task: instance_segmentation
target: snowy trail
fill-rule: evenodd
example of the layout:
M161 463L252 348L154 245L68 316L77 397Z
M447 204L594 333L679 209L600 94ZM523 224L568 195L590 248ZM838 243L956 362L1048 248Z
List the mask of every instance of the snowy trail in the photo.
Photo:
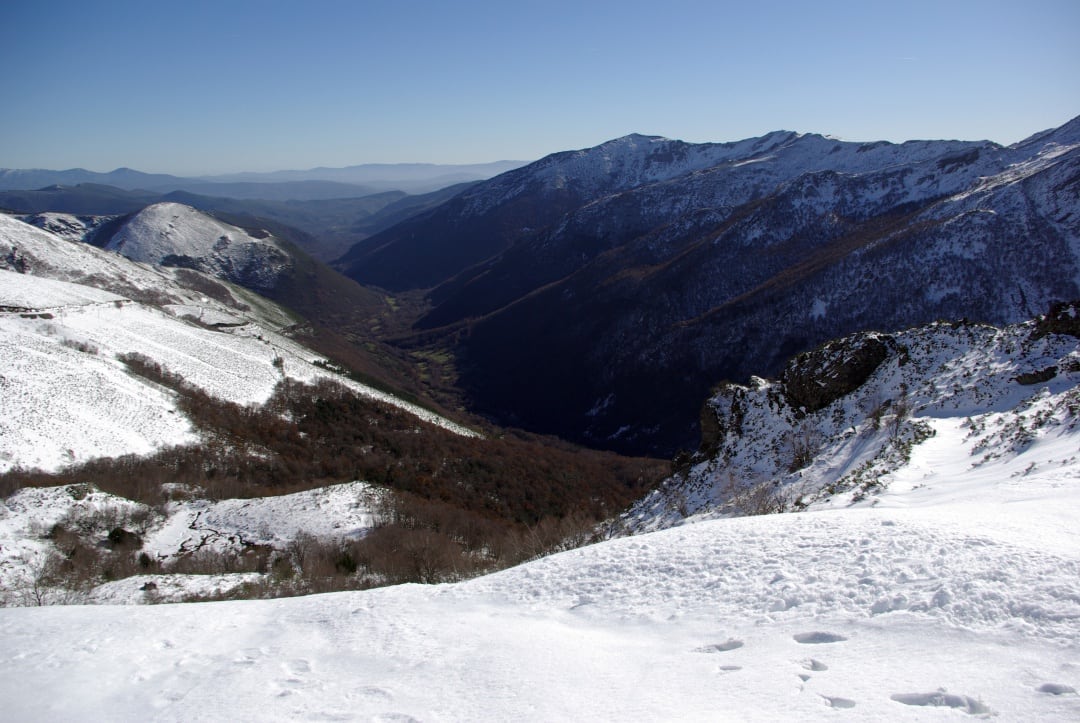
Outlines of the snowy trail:
M947 525L915 508L840 511L704 522L576 550L463 584L402 587L273 601L130 607L10 609L0 611L0 685L8 719L284 720L289 719L392 720L718 720L938 720L965 713L996 714L996 720L1075 720L1080 713L1080 671L1080 551L1038 550L997 538L977 523Z

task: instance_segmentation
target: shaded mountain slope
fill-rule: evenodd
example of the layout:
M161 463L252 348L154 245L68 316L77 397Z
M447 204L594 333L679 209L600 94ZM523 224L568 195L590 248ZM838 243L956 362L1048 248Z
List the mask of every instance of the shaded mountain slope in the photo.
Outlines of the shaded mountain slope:
M1001 323L1027 318L1054 300L1080 295L1080 198L1080 120L1007 148L986 142L846 143L820 136L778 133L734 144L696 146L634 135L589 150L554 156L475 187L437 210L404 223L353 248L349 268L355 277L382 285L429 286L430 311L417 322L418 341L453 347L466 391L479 409L498 418L605 446L665 453L696 443L696 407L714 380L775 372L789 355L859 329L898 328L939 318L965 317Z

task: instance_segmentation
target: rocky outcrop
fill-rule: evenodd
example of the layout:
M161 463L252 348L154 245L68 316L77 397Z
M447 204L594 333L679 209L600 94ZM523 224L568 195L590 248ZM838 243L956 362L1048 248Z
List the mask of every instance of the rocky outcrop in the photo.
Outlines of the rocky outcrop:
M865 333L829 342L811 351L797 355L786 366L781 376L784 393L792 407L810 412L814 412L824 408L836 400L860 387L887 357L895 343L893 337L872 333Z
M1072 335L1046 332L1042 338L1032 339L1033 330L1047 319L1071 319L1071 312L1056 306L1054 314L1001 328L985 324L938 322L889 334L863 333L842 338L790 359L779 381L752 376L747 386L728 382L716 387L701 411L702 447L693 455L685 455L675 474L632 507L621 519L627 530L636 532L678 525L691 515L737 516L871 503L913 459L913 450L943 428L965 430L946 441L962 468L985 470L999 464L1002 479L1022 477L1041 464L1039 453L1014 464L1037 441L1080 434L1080 351Z
M712 457L718 453L722 440L729 435L738 433L744 413L745 387L728 381L717 386L712 397L703 405L700 416L700 423L702 436L699 454L705 457Z
M1059 302L1052 305L1048 313L1037 320L1032 338L1039 339L1051 333L1065 335L1080 338L1080 301L1071 301L1069 302Z

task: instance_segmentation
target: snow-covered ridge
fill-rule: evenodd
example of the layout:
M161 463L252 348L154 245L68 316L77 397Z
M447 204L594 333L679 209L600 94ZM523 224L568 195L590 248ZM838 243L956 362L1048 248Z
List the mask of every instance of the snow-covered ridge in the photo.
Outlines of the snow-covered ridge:
M961 165L974 165L972 170L988 175L1001 171L1008 163L1000 146L986 141L924 141L864 143L847 142L815 134L776 131L760 137L734 142L695 144L653 136L630 135L587 149L558 153L492 179L466 192L466 215L479 215L539 185L555 190L569 188L589 198L689 176L702 171L732 175L736 180L744 172L752 172L765 189L804 175L827 171L856 175L877 173L902 166L926 166L955 159Z
M333 373L315 363L325 361L281 332L295 320L279 307L243 289L206 278L193 290L179 276L192 271L143 265L84 244L69 242L0 214L0 389L0 471L18 467L54 469L93 458L128 454L148 454L166 446L194 443L196 436L169 393L130 375L116 356L132 353L148 355L166 369L219 399L240 404L260 404L270 397L276 384L286 377L306 382L328 377L350 387L357 393L401 408L420 418L460 434L473 435L471 431L422 408Z
M193 208L178 203L159 203L147 207L133 216L110 240L106 248L138 262L192 268L257 289L270 289L290 265L289 256L273 236L267 234L257 237L242 229L221 222Z
M78 216L71 214L55 212L44 212L24 218L28 223L69 241L86 241L100 226L117 217L113 216Z
M679 473L629 511L624 521L631 531L665 528L696 516L727 516L823 507L877 505L897 490L991 478L1025 481L1035 475L1054 480L1080 476L1080 354L1075 333L1045 333L1042 321L1004 327L941 323L892 334L864 334L833 342L790 361L779 381L757 379L749 386L725 384L703 409L704 448ZM922 455L932 455L937 461L930 469L922 468ZM1073 313L1075 306L1057 307L1056 314Z

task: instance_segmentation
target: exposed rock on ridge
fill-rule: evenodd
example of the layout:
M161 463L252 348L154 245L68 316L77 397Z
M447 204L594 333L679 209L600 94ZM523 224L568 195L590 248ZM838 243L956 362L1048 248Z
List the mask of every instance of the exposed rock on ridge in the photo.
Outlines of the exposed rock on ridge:
M944 429L956 440L956 428L967 430L953 455L971 460L968 471L994 465L1025 468L1018 460L1037 439L1071 434L1080 440L1080 349L1069 331L1037 333L1048 318L1069 317L1076 303L1054 305L1058 313L1002 328L981 324L940 322L887 335L855 334L793 358L777 382L755 377L747 385L722 383L702 407L702 445L696 454L677 461L676 474L627 513L624 522L632 532L675 525L692 515L727 516L798 510L811 506L870 504L910 462L913 448ZM1031 464L1048 464L1033 457ZM1000 472L1004 479L1017 472Z

